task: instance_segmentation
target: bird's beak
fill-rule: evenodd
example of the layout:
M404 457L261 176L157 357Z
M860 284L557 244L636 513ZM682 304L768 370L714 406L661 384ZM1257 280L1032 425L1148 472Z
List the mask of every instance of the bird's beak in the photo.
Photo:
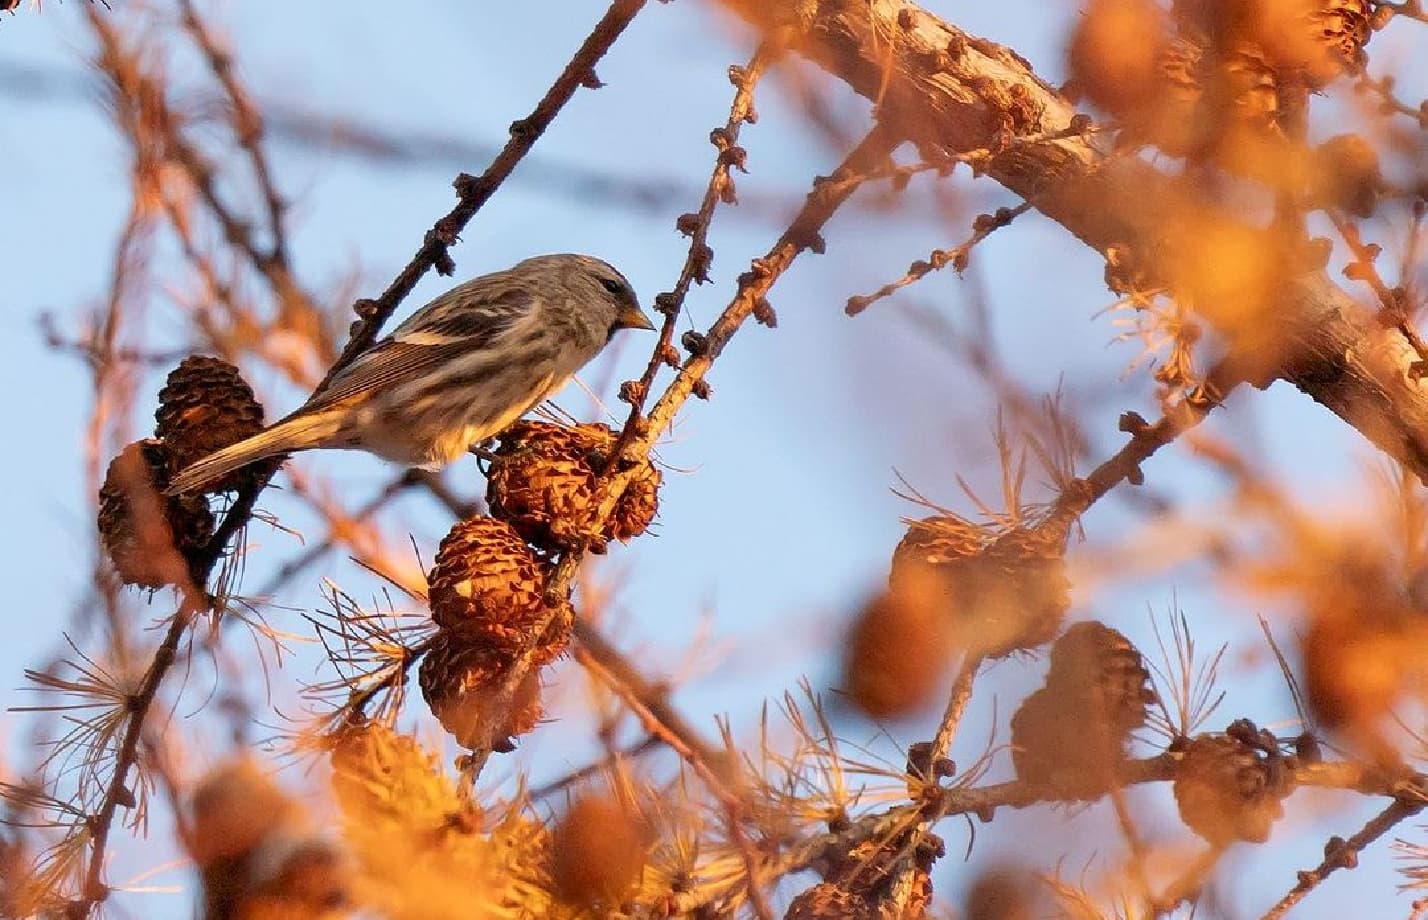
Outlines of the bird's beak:
M653 330L657 328L647 315L636 306L632 304L622 308L617 317L616 325L618 328L631 329Z

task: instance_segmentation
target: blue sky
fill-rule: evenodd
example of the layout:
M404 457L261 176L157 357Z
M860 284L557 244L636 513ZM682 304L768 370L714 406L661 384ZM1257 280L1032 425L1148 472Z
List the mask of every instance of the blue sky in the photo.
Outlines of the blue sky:
M836 677L833 659L845 620L883 577L904 517L923 513L891 493L900 475L936 500L970 513L955 474L996 496L990 432L996 409L984 386L914 321L913 310L931 310L961 325L973 296L986 296L999 353L1033 394L1064 386L1100 459L1116 447L1115 417L1127 408L1153 414L1145 374L1123 376L1135 347L1113 346L1100 260L1049 221L1030 214L977 249L967 281L940 274L850 320L842 302L900 274L910 260L965 239L974 213L1016 201L1010 194L959 175L957 201L939 208L919 181L896 211L842 213L828 228L829 255L800 262L773 292L779 327L744 329L712 371L713 401L691 403L660 455L669 465L657 535L611 551L595 574L617 580L618 641L654 672L672 670L702 632L715 638L696 658L710 664L677 697L701 725L724 712L751 738L760 702L793 688L801 675L824 688ZM0 20L0 149L6 151L0 177L0 391L6 394L11 449L0 453L1 508L12 536L0 558L0 578L12 586L7 641L0 646L5 701L23 702L21 671L52 655L84 592L92 522L83 484L82 437L89 407L88 379L77 361L46 349L37 319L48 312L71 331L104 296L110 251L127 202L126 154L97 104L98 90L64 91L82 76L87 39L75 0ZM453 253L462 279L543 251L587 251L620 266L646 302L673 284L687 244L673 229L675 215L694 208L713 159L706 135L728 112L727 65L748 58L750 38L707 3L652 4L598 70L607 88L579 94L516 176L476 218ZM433 1L394 16L390 4L293 4L264 0L216 7L255 96L301 111L494 149L550 82L604 5L557 0L512 5ZM301 276L314 291L330 292L357 266L363 295L375 294L410 257L428 226L452 204L451 176L484 169L485 159L438 158L398 165L276 141L271 146L282 189L293 201L293 249ZM713 283L690 296L688 317L703 328L728 301L734 277L773 240L813 174L828 172L840 156L803 118L791 89L813 72L801 65L759 87L759 123L744 128L751 175L738 177L743 206L715 217ZM1218 591L1205 567L1078 585L1077 615L1101 617L1147 646L1149 608L1164 612L1175 591L1204 645L1233 640L1222 721L1244 714L1268 723L1292 715L1277 680L1260 672L1255 609ZM1365 448L1340 422L1285 386L1237 397L1210 430L1240 440L1299 497L1340 508L1356 504ZM1326 824L1289 820L1268 849L1236 851L1222 886L1252 916L1291 886L1295 869L1317 864L1326 834L1353 832L1367 812L1361 807ZM927 6L971 31L1012 45L1055 83L1070 3L955 4L945 0ZM1359 870L1334 878L1294 916L1326 917L1374 903L1373 915L1407 914L1408 898L1395 896L1387 848L1376 846ZM1011 660L992 669L958 744L959 760L976 757L996 720L1001 742L1013 703L1041 678L1041 663ZM1102 809L1072 817L1033 808L978 829L976 865L993 853L1016 854L1031 835L1075 838L1110 826ZM1226 488L1174 446L1146 466L1151 488L1205 510L1224 498ZM580 193L554 178L579 170L686 190L654 209ZM583 763L593 748L578 732L551 730L524 743L517 757L540 778ZM393 471L372 458L316 453L301 461L356 497L375 490ZM426 502L400 506L387 533L410 532L428 561L446 524ZM277 601L303 610L319 606L319 575L331 574L361 597L375 590L348 566L318 567ZM1087 516L1089 539L1106 546L1141 524L1114 498ZM248 585L300 549L294 537L265 531L249 561ZM938 894L953 900L970 873L960 862L966 827L947 821L949 852ZM0 763L25 763L30 742L23 719L0 713ZM275 699L290 703L313 665L307 652L273 679ZM172 344L180 322L172 302L151 303L148 324L157 340ZM613 357L615 381L638 374L647 340L632 337ZM1145 792L1157 834L1181 835L1164 789ZM864 105L814 77L836 113L861 118ZM155 372L135 395L143 429L163 374ZM403 315L450 284L432 273L407 302ZM137 871L159 861L150 850L127 846L118 865ZM897 745L924 738L931 721L889 726ZM469 463L447 474L464 493L484 489ZM584 417L599 417L580 390L566 391L560 404ZM856 742L875 738L874 726L846 717L839 729ZM300 394L269 386L270 412L287 411ZM20 74L45 76L59 91L15 85ZM141 909L183 915L180 897ZM297 614L273 611L279 626L302 632ZM194 763L213 762L223 750L213 738ZM610 374L599 364L583 375L593 383ZM163 598L135 616L161 615Z

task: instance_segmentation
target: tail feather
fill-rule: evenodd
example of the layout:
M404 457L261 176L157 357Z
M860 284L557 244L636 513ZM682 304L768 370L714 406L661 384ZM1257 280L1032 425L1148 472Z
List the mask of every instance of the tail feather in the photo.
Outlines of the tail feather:
M208 484L235 470L257 461L285 453L320 446L324 435L332 434L319 429L334 427L323 417L297 416L279 422L259 433L213 453L193 463L174 476L164 492L169 495L198 491Z

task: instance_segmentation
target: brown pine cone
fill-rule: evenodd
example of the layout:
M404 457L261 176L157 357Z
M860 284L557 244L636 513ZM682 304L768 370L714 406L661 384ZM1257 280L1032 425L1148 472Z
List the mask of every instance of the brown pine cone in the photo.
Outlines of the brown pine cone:
M457 523L441 542L429 579L428 597L433 619L443 629L458 631L512 654L535 643L538 637L530 634L544 612L545 567L508 523L479 515Z
M821 882L802 892L793 899L785 915L785 920L883 920L877 907L861 895L846 890L830 882Z
M533 666L518 686L510 703L502 705L497 692L504 682L514 656L454 633L440 632L419 667L418 678L423 697L445 730L469 750L508 751L513 749L513 739L532 730L541 718L539 667Z
M626 542L645 531L657 512L661 472L644 460L603 526L597 530L588 521L594 509L594 487L596 479L618 437L607 425L589 424L567 427L542 422L522 421L506 430L488 473L488 501L492 515L510 523L520 535L536 546L553 552L590 545L601 546L611 540Z
M1123 756L1131 732L1145 723L1148 705L1157 699L1149 684L1150 676L1137 649L1120 633L1097 622L1076 623L1053 645L1046 686L1030 695L1012 716L1013 761L1018 777L1024 781L1057 786L1077 796L1088 796L1106 788Z
M954 517L935 517L912 523L894 553L889 587L896 593L921 596L948 616L955 643L971 652L990 657L1005 657L1013 652L1037 647L1053 639L1071 602L1063 555L1065 534L1059 528L1018 530L996 535Z
M1199 736L1190 741L1177 768L1173 788L1180 816L1188 826L1211 844L1222 846L1240 840L1259 843L1268 839L1274 821L1283 815L1282 800L1290 790L1285 764L1278 756L1264 751L1228 734Z
M1112 734L1123 739L1130 732L1145 724L1148 706L1159 700L1151 685L1151 675L1139 650L1121 632L1095 621L1075 623L1054 643L1050 655L1050 667L1046 684L1064 695L1076 696L1086 702L1089 711L1105 722Z
M1067 53L1067 67L1074 84L1093 102L1122 123L1141 121L1148 109L1160 102L1156 86L1157 66L1168 40L1164 13L1153 0L1091 0L1073 30Z
M123 582L148 588L186 584L213 531L216 521L203 495L163 496L163 491L174 468L163 443L155 439L132 443L111 461L99 494L97 524L103 544Z
M155 433L167 445L174 473L213 453L258 433L263 429L263 409L235 366L219 358L194 355L186 358L169 375L159 394ZM247 467L232 472L206 486L204 491L215 492L239 489L252 477L254 467Z

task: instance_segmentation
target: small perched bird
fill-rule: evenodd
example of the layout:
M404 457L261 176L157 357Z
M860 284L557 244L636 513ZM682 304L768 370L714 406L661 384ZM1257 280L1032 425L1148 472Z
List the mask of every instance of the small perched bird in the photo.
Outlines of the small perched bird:
M455 461L477 443L496 435L562 385L624 328L654 329L626 278L606 262L585 255L555 254L531 257L508 269L472 279L433 300L362 354L296 411L255 435L197 461L177 474L166 490L170 495L193 491L234 470L260 459L311 448L361 449L406 465L433 468Z

